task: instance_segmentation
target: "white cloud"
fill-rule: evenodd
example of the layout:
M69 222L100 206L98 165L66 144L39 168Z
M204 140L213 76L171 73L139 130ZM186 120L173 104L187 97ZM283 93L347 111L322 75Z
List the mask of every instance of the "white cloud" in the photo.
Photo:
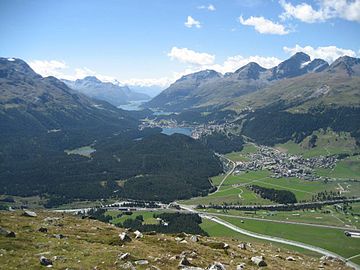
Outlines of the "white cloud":
M210 4L206 6L204 5L199 6L198 9L206 9L210 11L215 11L216 9L214 5L212 4Z
M86 67L80 68L70 69L64 61L52 60L34 60L29 62L30 67L37 73L43 76L43 77L52 76L56 77L60 79L65 79L72 80L81 79L87 76L95 76L99 79L103 81L111 81L115 79L114 77L103 75L96 72Z
M288 31L282 24L272 22L271 20L266 19L263 17L254 17L252 16L246 20L241 16L240 15L239 20L242 25L250 26L254 26L256 31L262 34L269 34L284 35L289 33L289 29Z
M224 69L224 72L229 72L234 71L239 68L251 62L254 62L265 68L271 68L277 65L281 62L281 60L275 57L267 57L259 56L255 55L255 56L244 57L240 55L235 55L237 56L228 57L226 61L225 61L223 65Z
M339 18L351 21L355 21L360 22L360 0L318 0L319 5L318 9L314 8L310 5L306 3L302 3L297 5L293 5L293 4L284 0L280 0L279 2L282 7L284 11L280 16L282 19L293 18L300 20L304 22L309 23L322 22L332 18Z
M145 87L158 86L164 88L168 86L177 79L173 77L169 77L151 78L134 78L125 80L121 80L121 82L115 81L116 82L120 85L137 86Z
M209 11L215 11L216 9L214 5L210 4L209 4L207 8Z
M193 64L198 65L209 65L213 63L215 59L215 56L207 53L200 53L186 48L182 48L172 47L171 51L167 54L172 60L175 59L183 63Z
M216 64L207 66L203 66L203 69L212 69L224 74L225 73L229 72L233 72L239 68L251 62L255 62L259 64L261 66L265 68L270 68L275 66L279 64L282 60L278 58L274 57L265 57L256 55L254 56L245 57L241 55L237 55L235 56L231 56L226 59L222 64Z
M35 60L30 62L29 63L30 67L37 73L45 77L49 76L53 76L57 77L62 74L63 70L67 69L68 68L65 62L56 60L49 60L51 61L45 60Z
M186 27L190 28L194 27L199 28L201 28L201 23L193 18L194 17L189 16L188 15L187 20L184 24Z
M72 75L68 76L71 78L72 77L75 79L81 79L88 76L94 76L98 78L100 80L104 82L111 82L117 79L114 77L100 74L86 67L83 68L76 68L75 71L75 75L71 76Z
M183 63L189 64L187 68L181 72L175 73L173 76L179 78L180 76L195 72L206 69L212 69L224 74L224 73L229 72L233 72L237 69L251 62L255 62L262 66L266 68L270 68L275 66L281 62L280 58L272 57L265 57L256 55L254 56L245 57L241 55L237 55L228 57L223 63L215 63L215 56L207 53L201 53L185 48L181 48L173 47L168 55L171 59L175 59Z
M330 63L334 61L338 58L345 55L353 57L355 57L358 55L353 50L340 48L333 46L319 47L315 48L310 46L301 47L299 44L292 48L286 47L282 48L287 53L291 55L295 54L297 52L303 52L309 55L312 59L316 58L320 58L325 60Z

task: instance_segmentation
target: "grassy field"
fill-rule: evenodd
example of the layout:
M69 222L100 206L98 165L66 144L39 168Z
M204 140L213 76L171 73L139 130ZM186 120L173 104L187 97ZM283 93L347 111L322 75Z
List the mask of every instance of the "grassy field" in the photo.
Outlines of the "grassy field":
M316 173L321 176L324 176L334 178L347 178L356 179L360 180L360 156L358 155L356 156L352 156L345 159L339 161L336 165L334 169L324 169L320 168L316 170Z
M227 221L241 228L251 231L272 236L288 239L305 243L323 248L334 252L347 258L356 255L360 253L360 238L355 238L347 237L342 230L324 228L312 227L301 225L294 225L277 223L256 221L252 220L247 220L242 223L239 218L222 217L222 219ZM356 257L353 262L360 263L360 258Z
M225 155L225 157L226 157L231 160L236 162L237 161L248 161L249 159L247 156L247 154L251 153L255 153L257 151L257 147L253 144L248 143L250 144L245 144L243 150L239 152L232 152Z
M186 236L187 243L183 244L175 240L176 235L157 234L153 235L146 235L142 238L135 240L133 232L127 232L133 241L124 243L119 240L119 236L124 230L96 220L86 219L68 214L53 213L46 211L37 211L38 216L34 218L22 216L21 211L13 212L0 211L0 227L13 230L17 234L14 238L0 236L0 269L12 270L19 269L45 269L46 267L40 265L39 259L41 255L53 260L53 269L129 269L124 263L131 262L138 270L153 269L164 269L169 270L178 269L180 253L195 251L196 255L190 262L195 266L204 269L215 261L221 262L228 269L235 269L238 264L246 262L248 270L252 268L249 258L260 253L264 255L269 269L316 269L320 262L318 258L311 257L283 248L279 251L277 246L259 242L249 239L252 245L251 249L242 250L237 247L240 241L234 236L219 238L200 237L200 241L194 243ZM210 247L207 243L211 242L224 242L230 245L230 249L226 251ZM272 256L277 253L283 257L290 256L302 258L295 261L287 261L280 257ZM335 262L329 262L326 269L338 269L342 265ZM118 256L125 253L131 254L126 260L120 260ZM136 265L137 260L148 260L148 265ZM57 219L53 222L44 222L46 217L53 217ZM49 232L39 232L38 229L44 225ZM53 234L61 234L66 237L60 239L56 238ZM211 226L213 230L217 229Z
M288 245L285 245L278 243L267 241L260 240L258 239L241 234L230 229L215 222L211 221L207 219L203 219L201 224L200 225L202 229L208 233L210 237L225 237L233 239L235 239L246 242L257 243L266 243L278 248L283 248L293 250L297 252L311 256L319 257L320 255L317 253L304 249Z
M300 144L290 141L286 143L276 145L276 148L282 151L292 154L297 155L301 155L305 157L311 157L323 155L324 156L344 153L351 154L360 150L356 145L355 139L351 137L349 133L345 132L336 133L330 130L325 131L321 130L313 133L318 137L315 147L310 148L308 143L311 136L306 137Z
M256 194L244 186L254 184L268 188L288 190L294 193L298 201L311 199L313 195L325 190L329 191L331 190L336 191L338 187L336 182L328 182L328 183L317 181L310 182L296 178L271 178L269 171L265 170L261 171L253 171L242 173L238 175L230 175L223 184L218 192L209 195L205 197L199 197L184 201L182 203L194 205L201 204L209 204L211 203L216 204L229 203L252 204L271 204L271 201L263 199ZM220 183L224 176L225 175L213 177L213 183L217 185ZM353 182L354 187L358 185Z
M137 216L142 215L144 219L144 224L158 224L158 222L153 216L154 213L159 214L162 212L154 211L135 211L130 215L126 215L124 214L120 217L116 217L123 211L119 211L115 210L113 211L107 211L107 215L111 216L112 217L112 221L110 221L114 224L118 224L123 222L127 219L132 218L130 219L135 219L136 217Z
M211 213L218 214L224 214L238 216L243 219L250 218L255 218L267 220L282 221L287 221L305 223L315 224L330 225L342 227L349 226L349 229L353 227L360 228L360 217L356 215L360 215L360 203L353 203L351 205L353 209L348 211L348 214L341 211L335 206L326 206L319 210L303 210L293 211L266 211L262 210L258 211L249 211L227 210L226 211L213 209L205 209L201 211Z

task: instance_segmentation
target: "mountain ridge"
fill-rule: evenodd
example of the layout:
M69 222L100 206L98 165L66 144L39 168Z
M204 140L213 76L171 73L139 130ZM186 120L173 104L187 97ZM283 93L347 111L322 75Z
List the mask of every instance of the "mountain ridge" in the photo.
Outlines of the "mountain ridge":
M132 90L127 86L120 86L116 84L109 82L104 82L100 80L95 76L87 76L82 79L78 79L74 81L66 80L62 80L66 85L72 89L88 96L99 100L103 100L108 102L115 106L118 106L126 104L132 101L149 100L150 96L146 94L137 92Z
M186 75L175 82L157 96L143 105L148 108L156 108L169 111L181 111L189 109L198 109L212 107L222 105L226 107L235 108L239 100L246 99L258 91L274 87L278 84L283 84L282 82L302 77L307 78L317 77L324 85L329 78L329 73L333 73L332 77L336 76L339 83L348 79L346 75L355 77L360 75L360 59L345 56L336 60L330 65L324 60L317 58L311 60L310 56L300 51L273 68L266 69L255 63L249 63L241 67L232 73L220 74L212 79L201 80L201 76L196 82L185 84L184 81L188 78L192 78L203 71L198 72ZM313 74L322 74L320 75L311 75Z

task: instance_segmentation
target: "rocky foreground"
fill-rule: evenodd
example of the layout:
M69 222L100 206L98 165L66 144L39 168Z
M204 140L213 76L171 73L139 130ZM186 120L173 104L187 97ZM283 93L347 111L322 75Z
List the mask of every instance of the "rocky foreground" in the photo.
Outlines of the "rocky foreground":
M185 234L171 235L152 233L130 232L112 225L89 219L82 219L76 216L45 212L26 212L18 211L14 212L0 211L0 269L40 269L50 267L57 269L159 269L167 270L172 269L194 270L255 269L262 267L266 269L351 269L342 262L332 258L320 258L309 257L298 253L277 248L269 244L245 243L235 239L203 237Z

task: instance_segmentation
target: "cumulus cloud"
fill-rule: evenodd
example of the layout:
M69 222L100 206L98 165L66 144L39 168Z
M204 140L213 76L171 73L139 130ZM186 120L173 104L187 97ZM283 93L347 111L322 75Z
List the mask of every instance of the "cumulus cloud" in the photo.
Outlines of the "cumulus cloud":
M295 5L285 0L280 0L279 2L282 7L285 11L279 17L283 19L294 18L307 23L323 22L329 19L334 18L339 18L351 21L355 21L360 22L360 0L320 0L318 9L306 3L302 3Z
M49 76L53 76L57 77L61 75L64 70L68 68L65 62L56 60L49 60L51 61L45 60L35 60L29 62L30 67L37 73L45 77Z
M224 73L229 72L233 72L237 69L251 62L255 62L262 66L266 68L270 68L275 66L281 62L280 58L272 57L265 57L256 55L254 56L245 57L241 55L237 55L228 57L223 63L215 63L215 56L207 53L201 53L185 48L181 48L173 47L168 55L171 59L175 59L183 63L189 64L186 69L174 75L175 77L184 75L206 69L212 69L224 74Z
M182 48L172 47L171 51L167 55L173 60L175 59L183 63L193 64L198 65L209 65L213 63L215 59L215 56L207 53L204 53L196 52L187 48Z
M176 80L175 76L170 76L170 77L150 78L133 78L125 80L121 80L121 82L119 82L116 80L115 82L120 85L136 86L147 87L156 86L160 87L165 88L170 85L170 84Z
M194 17L189 16L188 15L187 20L184 24L186 27L190 28L194 27L199 28L201 28L201 23L193 18Z
M240 15L239 20L242 25L250 26L254 26L255 30L258 32L262 34L268 34L285 35L289 33L289 29L288 31L283 24L275 23L263 17L255 17L251 16L250 18L246 19L245 19L241 16Z
M206 6L204 5L199 6L198 9L206 9L210 11L215 11L216 9L214 5L212 4L210 4Z
M96 72L86 67L80 68L71 69L64 61L54 60L34 60L29 62L30 67L37 73L44 77L51 76L56 77L60 79L65 79L72 80L81 79L87 76L95 76L99 79L103 81L111 81L115 79L114 77L103 75Z
M297 44L296 46L291 48L287 47L284 47L283 50L287 53L291 55L295 54L297 52L303 52L309 55L312 59L316 58L320 58L325 60L330 63L334 61L338 58L345 55L353 57L357 56L356 52L350 49L347 49L339 48L335 46L331 46L319 47L315 48L311 46L307 46L303 47Z
M236 56L231 56L227 58L224 62L220 64L216 64L207 66L203 66L203 69L212 69L224 74L228 72L233 72L239 68L251 62L255 62L259 64L261 66L265 68L270 68L275 66L279 64L282 60L278 58L274 57L270 57L258 56L259 55L245 57L241 55L234 55Z

